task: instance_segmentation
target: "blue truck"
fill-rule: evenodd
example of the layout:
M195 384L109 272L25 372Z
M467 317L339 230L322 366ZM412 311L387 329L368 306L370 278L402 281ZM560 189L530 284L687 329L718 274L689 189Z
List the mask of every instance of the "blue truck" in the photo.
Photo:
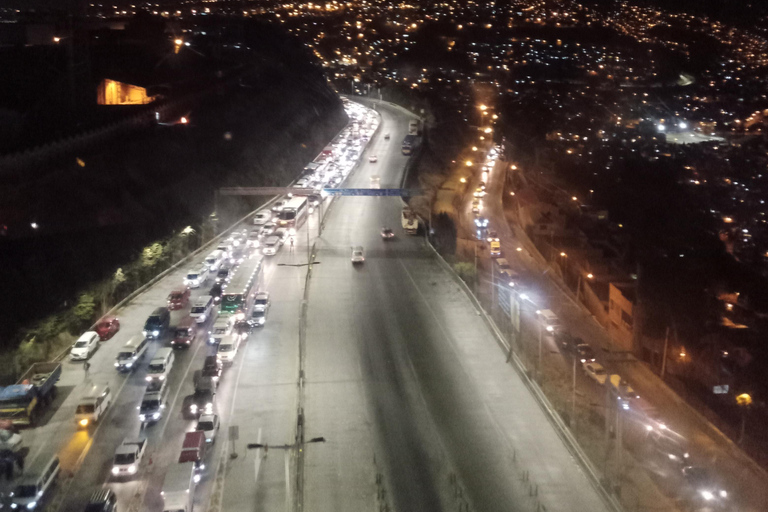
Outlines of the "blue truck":
M16 384L0 388L0 420L10 421L15 425L34 426L45 407L51 403L55 397L56 384L60 377L62 369L61 364L56 362L34 363L21 377Z

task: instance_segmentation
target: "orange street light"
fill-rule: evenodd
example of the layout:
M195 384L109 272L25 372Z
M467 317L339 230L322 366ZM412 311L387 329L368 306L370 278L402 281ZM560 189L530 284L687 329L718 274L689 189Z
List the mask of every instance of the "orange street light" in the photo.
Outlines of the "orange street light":
M588 279L593 279L594 277L595 276L591 273L589 273L586 275Z
M462 177L461 176L460 181L461 183L465 183L467 182L466 178Z
M179 46L183 44L183 40L179 38L178 38L173 42L178 46Z
M560 255L562 257L567 257L567 254L565 252L561 252Z
M465 163L466 166L471 167L473 165L472 161L468 160Z

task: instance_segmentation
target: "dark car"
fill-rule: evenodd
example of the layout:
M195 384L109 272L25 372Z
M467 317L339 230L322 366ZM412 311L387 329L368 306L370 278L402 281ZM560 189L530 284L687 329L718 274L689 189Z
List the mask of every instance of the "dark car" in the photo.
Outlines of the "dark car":
M215 399L215 390L211 389L197 389L194 394L186 396L183 401L182 412L186 419L197 419L203 414L213 414L213 406Z
M564 352L576 352L576 348L580 345L584 345L584 341L581 338L572 336L570 333L563 331L555 331L554 338L556 342L561 348Z
M223 369L223 365L222 361L215 356L206 356L203 367L201 371L201 376L206 377L212 378L214 382L218 382L220 378Z
M112 337L119 331L120 327L120 323L117 318L112 316L108 316L101 319L96 325L95 330L99 336L100 341L104 341L108 340Z
M382 228L381 233L382 238L386 240L394 238L395 234L393 230L390 228Z
M581 363L593 362L596 360L594 350L587 344L582 343L576 346L576 353Z
M704 503L712 510L718 510L724 507L727 503L728 493L720 484L715 477L712 471L707 468L698 466L688 466L682 469L682 473L685 480L689 487L688 489L691 501L700 504Z
M115 493L109 489L101 489L94 492L84 510L84 512L112 512L117 510L117 499Z
M158 339L163 336L168 328L170 321L170 313L167 308L156 308L146 321L143 332L144 336L149 339Z
M218 284L213 285L208 294L210 296L214 298L214 303L217 304L221 301L221 297L223 293L224 286L220 283L216 283Z

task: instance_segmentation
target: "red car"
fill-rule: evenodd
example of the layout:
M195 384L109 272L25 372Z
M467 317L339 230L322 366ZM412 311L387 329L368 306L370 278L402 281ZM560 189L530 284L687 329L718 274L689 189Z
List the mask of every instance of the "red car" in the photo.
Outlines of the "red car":
M190 346L190 345L195 339L197 331L197 325L195 319L190 317L186 317L180 321L174 330L174 336L171 342L172 347L177 348L185 348Z
M110 339L114 334L118 332L120 328L120 324L118 318L112 316L108 316L101 319L96 325L95 330L99 336L100 341L105 341Z
M167 301L169 311L181 309L187 306L189 301L190 295L191 292L189 288L184 288L175 290L169 294Z

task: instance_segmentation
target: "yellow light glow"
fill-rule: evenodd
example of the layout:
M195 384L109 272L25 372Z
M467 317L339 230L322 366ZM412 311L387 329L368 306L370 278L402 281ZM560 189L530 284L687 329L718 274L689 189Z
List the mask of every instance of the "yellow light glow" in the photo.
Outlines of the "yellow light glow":
M473 162L469 160L468 159L465 163L465 165L469 167L473 165Z
M183 40L179 38L175 39L174 43L177 45L181 45L183 44Z

